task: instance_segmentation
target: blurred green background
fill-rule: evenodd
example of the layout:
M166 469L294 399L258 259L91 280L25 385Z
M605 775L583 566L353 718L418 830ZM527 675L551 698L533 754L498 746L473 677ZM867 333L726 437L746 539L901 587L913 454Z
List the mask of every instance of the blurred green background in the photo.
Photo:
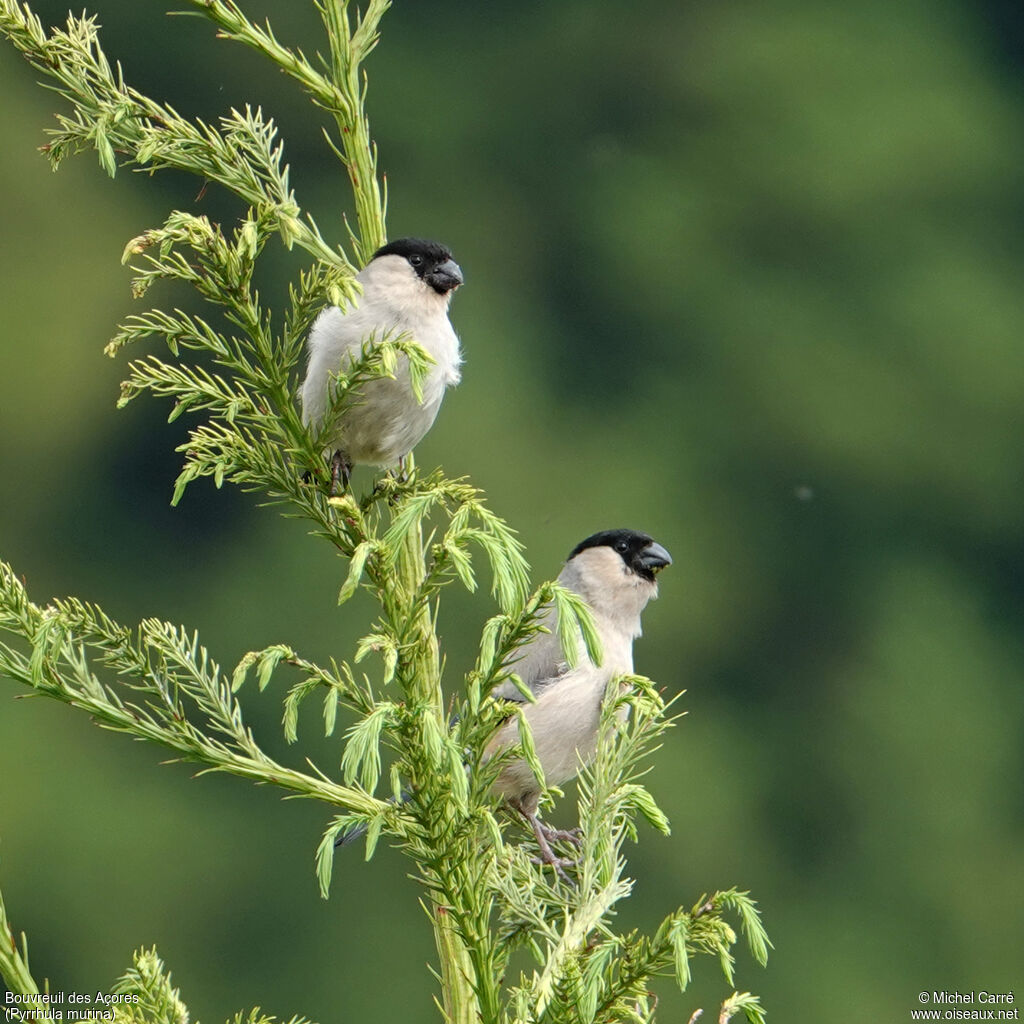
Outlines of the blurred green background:
M570 547L592 531L621 524L649 531L675 555L636 651L638 668L676 693L689 713L660 752L650 784L674 823L670 840L645 832L630 861L639 882L621 923L647 926L710 889L740 884L759 899L775 949L765 972L741 953L738 984L761 994L773 1020L906 1021L922 988L1021 990L1024 929L1024 344L1024 18L1009 2L614 4L606 0L427 4L397 1L369 66L371 120L390 187L389 232L439 237L451 246L468 277L452 308L467 356L463 380L417 453L419 465L469 475L524 538L536 581L553 576ZM365 624L369 603L334 607L344 564L323 544L240 493L195 484L178 510L168 505L185 423L164 424L167 409L147 400L113 410L125 363L101 355L117 320L133 310L121 247L176 206L230 221L237 209L191 179L120 174L111 182L87 154L52 175L36 150L58 102L6 43L0 49L3 245L0 249L0 555L25 576L35 600L75 593L129 623L151 614L195 627L223 665L249 649L283 641L316 658L344 652ZM367 866L354 848L338 859L330 901L318 898L312 855L329 813L232 780L160 765L162 751L96 730L82 715L0 683L0 878L16 928L29 932L34 970L62 990L107 988L139 945L157 943L196 1018L217 1022L245 1005L321 1020L433 1021L430 934L402 859L384 850ZM187 113L213 119L232 105L260 104L281 123L299 201L339 240L346 181L321 139L319 116L287 81L195 18L165 19L160 3L93 0L107 50L135 85ZM441 613L450 687L468 665L491 600L450 591ZM710 960L684 997L661 985L661 1020L682 1020L730 993ZM281 40L320 46L312 4L247 2L246 11L271 15ZM259 737L280 754L280 681L275 692L244 694ZM302 739L326 767L340 755L309 716ZM279 290L291 263L271 255L266 287ZM36 0L46 21L63 20L63 4ZM180 305L192 298L168 289L155 300Z

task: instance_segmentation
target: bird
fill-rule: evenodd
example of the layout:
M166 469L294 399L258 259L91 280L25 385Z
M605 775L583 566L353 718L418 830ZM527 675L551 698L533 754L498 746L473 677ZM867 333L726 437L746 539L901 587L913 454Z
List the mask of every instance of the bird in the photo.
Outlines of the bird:
M556 581L582 598L590 610L602 651L600 666L591 661L581 634L577 630L575 665L566 660L557 628L557 612L552 604L545 607L538 623L542 627L503 667L514 671L536 700L531 703L509 678L493 689L492 698L518 703L529 725L535 750L548 785L563 785L596 755L602 705L609 682L616 676L633 674L633 641L641 635L641 612L658 593L657 574L673 561L667 549L644 532L621 528L598 532L579 542L569 555ZM550 843L565 840L578 843L578 832L554 829L540 820L538 810L542 787L524 759L516 758L503 765L490 789L531 825L542 860L568 881L564 868L572 862L555 855ZM509 716L497 730L483 751L484 762L518 743L518 716ZM367 826L361 823L343 831L334 845L346 845L366 834ZM407 803L414 794L406 789L398 802Z
M449 320L448 309L452 294L464 281L463 272L444 244L408 236L382 245L356 277L362 292L349 308L327 307L315 320L308 339L308 365L301 391L302 423L320 429L327 428L333 492L340 478L346 490L354 464L404 467L404 459L430 429L438 413L446 388L460 382L461 354L459 340ZM422 402L413 390L407 356L401 356L393 378L377 378L362 384L356 400L344 407L334 424L324 424L333 404L333 380L359 357L364 346L401 334L408 334L433 359L422 385Z
M645 533L628 529L610 529L593 534L575 545L558 577L558 582L581 596L591 613L603 653L600 665L591 662L579 630L576 637L577 657L573 666L566 660L556 626L556 610L549 604L540 622L546 628L520 649L513 669L535 699L530 703L511 679L503 682L491 693L494 697L520 703L531 732L536 753L548 785L561 785L575 777L581 765L592 761L596 753L602 704L608 684L614 677L633 673L633 641L641 635L641 613L658 592L656 573L673 562L667 549ZM563 865L570 863L554 855L550 842L558 840L578 841L578 833L549 828L537 815L542 787L524 759L518 758L504 765L491 788L532 827L542 859L564 877ZM518 742L518 715L507 719L484 749L485 760Z

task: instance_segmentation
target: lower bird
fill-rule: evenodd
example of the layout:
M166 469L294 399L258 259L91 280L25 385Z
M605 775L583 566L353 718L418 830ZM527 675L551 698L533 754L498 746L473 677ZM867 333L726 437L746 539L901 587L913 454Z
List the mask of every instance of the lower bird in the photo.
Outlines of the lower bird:
M600 666L590 660L581 635L577 637L577 657L573 666L566 659L557 630L555 609L549 605L540 620L545 629L517 652L514 669L536 700L529 703L514 682L506 681L494 690L494 697L521 703L547 785L560 785L572 779L596 754L602 703L612 678L633 673L633 641L641 635L641 614L649 601L658 595L656 573L673 562L668 551L647 534L624 528L598 532L580 542L571 552L557 581L583 598L589 608L603 653ZM551 842L575 838L575 834L549 827L537 816L542 787L524 759L517 758L504 765L491 788L531 825L542 860L564 877L566 862L554 853ZM518 719L512 716L501 725L485 750L486 759L518 743ZM366 825L346 829L335 845L348 844L366 833ZM403 802L410 800L413 794L405 792Z
M546 632L539 633L521 651L514 669L536 700L528 703L516 685L508 680L494 691L494 696L521 703L547 785L560 785L575 777L581 764L589 763L596 754L602 703L609 683L615 676L633 673L633 641L641 635L641 613L658 592L656 573L673 562L667 550L646 534L624 528L595 533L578 544L570 554L557 581L583 598L590 610L603 652L600 666L591 662L581 636L577 636L578 655L572 667L565 658L555 624L555 611L550 606L545 613ZM530 823L543 861L562 873L563 862L551 848L553 840L573 838L573 834L550 828L537 815L542 787L526 762L519 758L503 767L492 788ZM500 728L486 749L487 756L518 743L518 719L512 717Z
M332 455L332 491L340 479L347 489L353 465L399 466L433 425L447 387L459 383L461 358L459 342L447 315L451 295L463 282L463 273L447 248L433 241L404 237L380 248L356 277L362 293L349 309L330 306L319 315L310 331L308 368L301 392L303 423L328 429L328 453ZM379 378L364 383L354 401L344 407L334 424L324 423L333 406L333 380L351 366L366 346L402 334L408 335L424 349L433 361L422 384L422 401L413 388L407 357L401 356L393 378Z

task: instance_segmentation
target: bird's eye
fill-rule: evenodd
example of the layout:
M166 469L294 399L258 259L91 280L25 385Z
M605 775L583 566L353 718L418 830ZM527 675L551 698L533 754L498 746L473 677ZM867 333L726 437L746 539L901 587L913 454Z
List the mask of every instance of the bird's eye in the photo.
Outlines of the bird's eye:
M424 258L422 255L414 254L409 257L409 261L412 266L417 267L423 264Z
M628 545L626 541L622 540L616 544L616 550L620 553L625 554L628 550Z

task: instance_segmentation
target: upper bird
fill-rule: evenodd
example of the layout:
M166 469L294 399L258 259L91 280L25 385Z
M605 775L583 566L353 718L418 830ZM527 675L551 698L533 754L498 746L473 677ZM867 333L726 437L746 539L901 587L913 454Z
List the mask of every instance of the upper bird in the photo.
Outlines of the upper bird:
M581 763L591 762L596 752L602 704L608 684L615 676L633 673L632 641L641 635L641 612L658 591L655 574L673 561L667 550L645 533L622 528L595 533L578 544L570 554L557 582L579 594L589 607L604 652L600 667L589 659L581 634L577 636L578 657L574 668L565 659L556 626L555 608L545 610L543 622L549 631L538 633L521 651L514 669L535 697L535 703L526 703L520 690L509 680L494 690L494 696L521 703L547 784L559 786L576 775ZM542 788L524 760L518 759L504 766L492 787L531 823L543 860L561 872L562 862L551 850L550 841L572 836L544 825L536 815ZM518 719L510 717L489 743L487 755L517 743Z
M394 377L365 382L355 402L346 406L331 429L329 443L333 450L332 488L340 476L346 488L353 464L399 465L429 430L435 420L446 388L459 382L461 357L458 339L447 316L451 293L463 283L463 273L447 249L439 243L415 238L402 238L382 246L356 276L363 292L347 311L333 306L324 310L314 323L309 336L309 362L301 393L303 423L321 426L332 405L331 381L358 357L364 344L403 334L410 335L434 360L423 383L421 403L413 392L407 356L401 356Z

